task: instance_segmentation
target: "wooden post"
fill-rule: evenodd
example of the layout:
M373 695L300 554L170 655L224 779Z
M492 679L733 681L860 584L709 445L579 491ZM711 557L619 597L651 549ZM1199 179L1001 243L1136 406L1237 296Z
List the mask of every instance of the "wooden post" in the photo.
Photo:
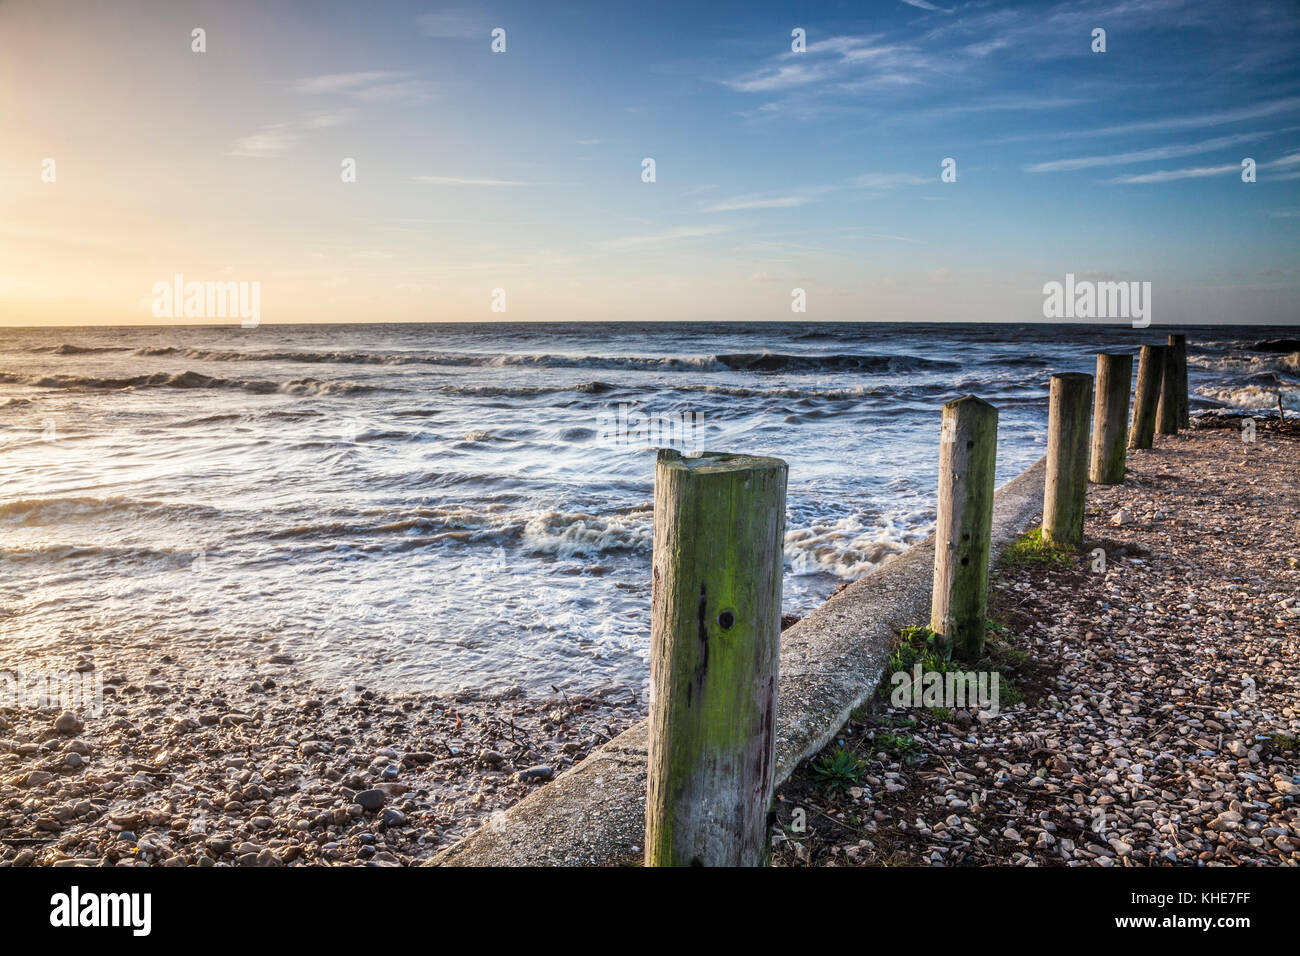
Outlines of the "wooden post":
M1181 429L1190 428L1188 377L1186 336L1182 334L1170 334L1167 339L1168 347L1173 351L1176 372L1175 385L1175 390L1177 401L1177 426Z
M1042 532L1044 542L1062 547L1075 548L1081 545L1087 484L1089 437L1092 409L1093 376L1081 372L1051 375L1049 394L1049 416Z
M1089 481L1102 484L1115 484L1123 481L1126 461L1126 434L1132 378L1132 356L1127 354L1104 354L1098 354L1089 473Z
M986 623L988 571L995 474L998 409L978 398L970 395L943 405L932 604L931 630L945 637L953 647L961 649L970 661L982 656Z
M787 466L781 459L711 453L692 458L661 449L656 465L652 586L652 612L645 862L647 866L763 866L768 856L768 816L772 800Z
M1167 435L1176 435L1179 428L1178 376L1175 352L1173 346L1166 346L1163 351L1162 372L1156 416L1156 434Z
M1162 383L1165 346L1143 345L1140 351L1137 382L1134 400L1132 425L1130 430L1128 447L1134 449L1148 449L1152 447L1155 425L1157 405Z

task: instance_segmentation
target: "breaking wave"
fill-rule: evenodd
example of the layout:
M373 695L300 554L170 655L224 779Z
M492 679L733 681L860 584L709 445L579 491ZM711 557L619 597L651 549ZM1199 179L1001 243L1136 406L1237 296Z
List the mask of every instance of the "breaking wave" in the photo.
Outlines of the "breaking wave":
M406 365L415 364L481 367L575 368L713 372L730 371L774 372L903 372L926 369L957 369L960 363L908 355L858 354L798 355L763 351L697 356L616 356L570 355L555 353L523 354L495 354L464 352L304 351L271 350L254 352L159 346L137 348L133 354L145 357L179 357L197 361L230 362L274 361L296 363L326 363L380 365Z
M346 381L326 381L310 378L301 378L283 382L263 380L237 379L209 376L192 370L180 373L156 373L118 378L108 378L70 375L28 376L0 371L0 383L55 389L83 389L116 390L152 388L203 389L232 389L261 394L278 393L297 395L361 394L381 390L377 387Z

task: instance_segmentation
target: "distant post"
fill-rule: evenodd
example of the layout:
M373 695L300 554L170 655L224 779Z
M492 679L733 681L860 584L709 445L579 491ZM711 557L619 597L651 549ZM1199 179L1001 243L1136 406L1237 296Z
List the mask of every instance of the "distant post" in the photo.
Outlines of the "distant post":
M1152 447L1155 430L1156 413L1163 373L1165 346L1143 345L1140 351L1137 381L1133 409L1133 418L1129 436L1128 447L1132 449L1148 449Z
M988 570L995 475L998 411L994 406L970 394L943 406L942 419L931 628L973 660L982 655L986 625Z
M691 459L667 448L658 453L655 482L648 763L645 848L646 866L763 866L768 856L768 814L772 800L787 468L781 459L710 453Z
M1064 547L1075 548L1081 545L1087 483L1089 436L1092 408L1093 377L1082 372L1051 375L1049 394L1049 414L1042 533L1044 542Z
M1156 416L1156 433L1163 435L1176 435L1179 429L1178 375L1175 350L1172 346L1166 346L1163 351L1162 374Z
M1168 345L1174 355L1176 373L1175 388L1178 409L1177 426L1182 430L1190 427L1189 395L1186 336L1182 334L1170 334L1167 339Z
M1132 356L1127 354L1103 354L1097 356L1095 399L1093 417L1089 473L1089 481L1101 484L1115 484L1123 481L1126 461L1126 434L1132 378Z

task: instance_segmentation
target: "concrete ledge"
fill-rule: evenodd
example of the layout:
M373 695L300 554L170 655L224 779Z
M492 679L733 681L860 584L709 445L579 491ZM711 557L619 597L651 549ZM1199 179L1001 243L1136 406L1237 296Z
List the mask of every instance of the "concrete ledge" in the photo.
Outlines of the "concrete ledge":
M800 762L819 751L843 726L852 711L874 695L890 655L895 634L903 627L929 622L934 551L933 535L846 588L782 634L776 736L776 784L784 782ZM579 764L430 861L430 865L489 866L597 866L639 861L644 831L647 727L644 720L600 748ZM1042 459L997 491L993 508L991 560L996 560L1008 543L1030 528L1041 511L1045 465Z

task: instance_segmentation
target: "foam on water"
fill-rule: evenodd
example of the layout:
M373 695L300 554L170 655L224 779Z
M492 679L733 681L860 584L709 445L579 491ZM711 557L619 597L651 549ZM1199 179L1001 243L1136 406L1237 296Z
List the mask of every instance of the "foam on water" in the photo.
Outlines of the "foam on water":
M178 652L214 668L286 653L315 678L435 690L623 686L645 691L654 452L643 434L611 441L607 425L620 406L663 417L702 416L702 447L776 455L790 462L784 611L805 614L839 585L868 571L932 531L939 406L962 393L977 393L1001 408L998 477L1005 482L1043 453L1049 373L1094 370L1095 353L1163 340L1164 331L1072 326L674 325L410 325L0 330L0 666L33 656L89 654L108 661ZM1188 329L1193 407L1273 408L1279 391L1290 409L1300 401L1300 369L1283 330ZM1245 348L1261 341L1278 343L1270 353Z

